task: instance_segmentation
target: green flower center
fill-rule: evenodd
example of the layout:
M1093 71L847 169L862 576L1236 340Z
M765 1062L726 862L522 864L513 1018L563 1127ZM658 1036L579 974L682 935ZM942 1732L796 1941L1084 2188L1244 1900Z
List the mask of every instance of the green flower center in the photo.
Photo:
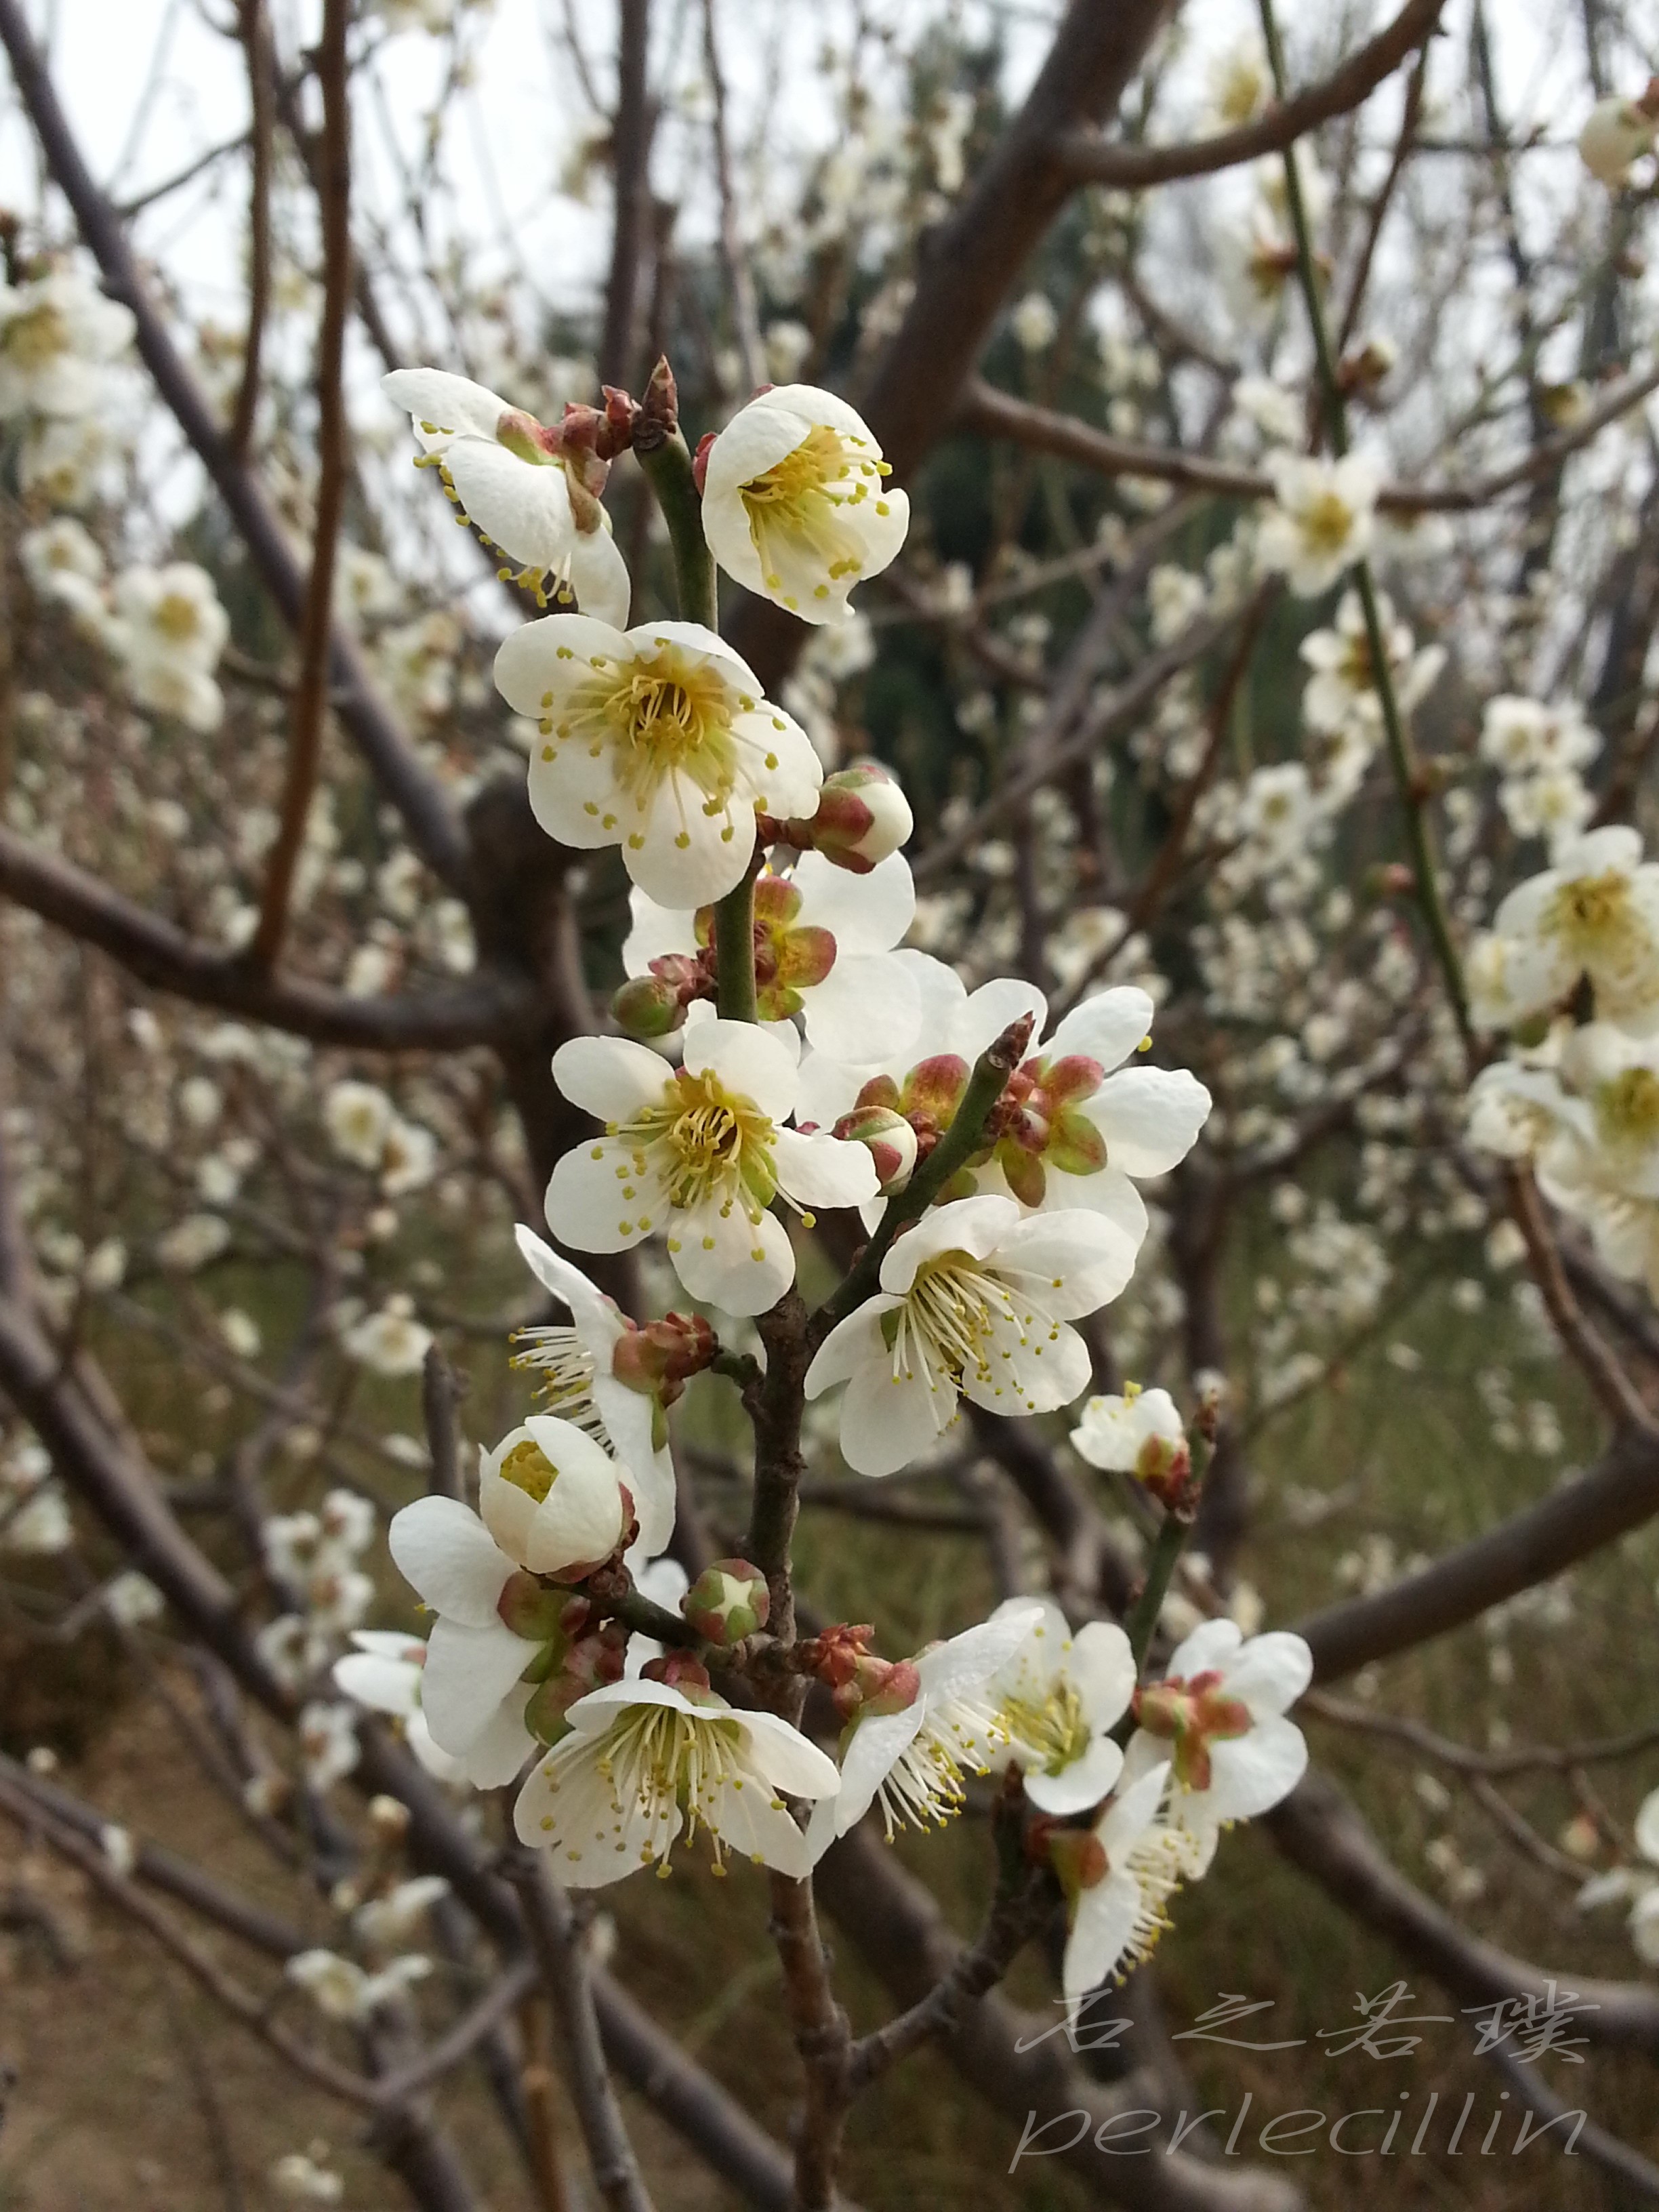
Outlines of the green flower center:
M1043 1772L1056 1776L1083 1756L1091 1743L1092 1735L1079 1691L1070 1682L1056 1681L1042 1701L1013 1697L1004 1701L998 1719L1015 1743L1039 1755Z
M1599 876L1582 878L1563 885L1552 899L1542 922L1546 932L1556 937L1568 951L1582 960L1628 957L1647 941L1631 903L1629 878L1615 870Z
M1605 1144L1643 1147L1659 1140L1659 1073L1644 1066L1632 1066L1597 1089L1595 1097L1595 1111L1598 1132Z
M1304 509L1299 518L1300 530L1312 549L1328 555L1339 554L1347 546L1355 520L1353 510L1336 492L1328 489L1320 494Z
M755 1220L776 1192L772 1157L776 1128L771 1120L748 1097L726 1091L714 1071L694 1073L682 1068L665 1087L664 1100L615 1132L634 1151L636 1170L643 1176L649 1157L664 1180L670 1205L678 1209L693 1209L719 1196L725 1212L741 1198L750 1218Z
M20 368L29 370L45 368L70 349L69 331L59 308L46 301L11 319L0 339L0 352Z

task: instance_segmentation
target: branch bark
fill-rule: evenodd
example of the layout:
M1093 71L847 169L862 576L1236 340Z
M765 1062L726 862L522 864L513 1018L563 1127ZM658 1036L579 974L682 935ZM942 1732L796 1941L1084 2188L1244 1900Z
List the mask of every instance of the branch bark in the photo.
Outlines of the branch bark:
M1256 121L1198 141L1166 146L1113 144L1088 131L1069 132L1060 143L1057 155L1074 182L1099 184L1130 190L1210 173L1282 150L1317 126L1358 107L1435 29L1445 0L1409 0L1392 21L1324 80L1272 108Z

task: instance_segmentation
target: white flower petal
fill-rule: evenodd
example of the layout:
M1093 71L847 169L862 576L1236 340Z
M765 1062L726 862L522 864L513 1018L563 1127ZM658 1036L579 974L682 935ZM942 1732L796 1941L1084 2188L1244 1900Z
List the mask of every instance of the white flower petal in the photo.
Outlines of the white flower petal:
M395 1514L388 1529L388 1546L394 1563L426 1605L449 1620L477 1627L495 1622L497 1601L514 1563L499 1549L477 1515L455 1499L434 1496L417 1499Z

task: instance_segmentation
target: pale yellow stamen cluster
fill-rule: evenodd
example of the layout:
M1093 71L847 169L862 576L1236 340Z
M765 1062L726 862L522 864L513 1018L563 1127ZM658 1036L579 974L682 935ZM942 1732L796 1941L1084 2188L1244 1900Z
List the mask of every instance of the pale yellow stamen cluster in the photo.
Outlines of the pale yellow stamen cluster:
M517 1368L533 1370L541 1376L540 1391L549 1412L583 1429L608 1448L611 1442L591 1394L595 1371L594 1362L574 1328L562 1325L529 1326L514 1333L512 1341L523 1348L512 1353L510 1364Z
M774 1122L748 1097L726 1091L714 1073L682 1070L665 1085L662 1104L645 1109L630 1122L611 1126L608 1133L628 1148L631 1158L616 1170L624 1202L637 1199L641 1184L653 1179L675 1212L691 1212L715 1202L723 1218L738 1208L756 1224L777 1189L772 1156L776 1132ZM648 1215L619 1221L619 1233L629 1235L653 1225ZM714 1249L714 1237L704 1236L704 1249ZM678 1240L669 1238L670 1252L679 1249Z
M833 582L859 574L862 566L860 539L844 521L842 509L854 509L871 498L890 471L889 465L871 457L866 441L826 425L815 425L799 446L741 489L741 496L768 591L781 592L786 559L776 541L781 538L805 546ZM817 599L830 597L830 582L821 582L813 587ZM876 499L876 513L885 516L888 502Z
M709 1829L716 1874L724 1874L723 1845L714 1820L723 1791L751 1788L767 1795L770 1787L749 1759L742 1723L719 1714L696 1716L673 1707L644 1705L628 1710L609 1731L581 1752L549 1760L543 1771L556 1784L578 1755L602 1778L609 1791L611 1825L592 1838L591 1847L628 1855L629 1832L644 1835L637 1848L640 1864L658 1861L660 1875L669 1872L670 1831L676 1809L684 1814L685 1839L693 1840L700 1826ZM586 1846L572 1842L563 1854L570 1863L580 1863ZM541 1830L550 1833L558 1826L552 1813L541 1818ZM773 1810L784 1810L781 1798L768 1794Z
M1093 1736L1079 1693L1073 1684L1060 1677L1052 1683L1042 1701L1014 1696L1005 1699L999 1711L998 1722L1010 1739L1037 1755L1043 1772L1057 1776L1090 1749Z
M914 1380L918 1371L930 1390L958 1387L967 1373L1002 1395L998 1366L1008 1368L1014 1350L999 1340L1012 1329L1018 1347L1041 1358L1044 1344L1058 1340L1059 1327L1041 1300L1026 1290L1017 1299L1006 1274L992 1273L966 1252L953 1249L933 1257L919 1268L903 1304L889 1316L894 1383Z
M987 1753L991 1746L1010 1741L1007 1729L988 1705L960 1698L931 1713L879 1784L876 1794L883 1812L885 1836L890 1842L899 1827L943 1826L960 1812L965 1801L964 1776L988 1773Z

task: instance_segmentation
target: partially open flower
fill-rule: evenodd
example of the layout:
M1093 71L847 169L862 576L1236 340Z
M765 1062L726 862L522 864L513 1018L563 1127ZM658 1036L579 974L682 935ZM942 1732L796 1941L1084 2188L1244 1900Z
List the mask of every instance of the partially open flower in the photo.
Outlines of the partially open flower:
M619 1544L632 1515L616 1465L592 1437L570 1422L546 1415L532 1415L489 1453L480 1452L479 1507L485 1526L503 1551L535 1575L575 1577L607 1559Z
M1615 188L1624 185L1632 163L1653 149L1659 118L1649 113L1644 104L1610 96L1596 102L1581 131L1578 144L1582 159L1591 174L1604 185Z
M705 536L718 563L740 583L812 623L845 620L852 586L891 562L903 543L909 518L907 495L886 484L887 468L871 430L856 411L834 394L807 385L787 385L766 390L741 409L708 448L704 463L702 520Z
M1146 1391L1129 1383L1121 1396L1097 1396L1088 1400L1078 1426L1072 1431L1072 1443L1080 1457L1098 1468L1130 1474L1169 1507L1179 1502L1191 1473L1191 1456L1180 1414L1169 1394L1159 1388Z
M915 823L909 804L896 779L878 762L861 762L825 777L814 815L787 823L786 838L803 851L817 851L838 867L862 876L899 851L911 836Z

